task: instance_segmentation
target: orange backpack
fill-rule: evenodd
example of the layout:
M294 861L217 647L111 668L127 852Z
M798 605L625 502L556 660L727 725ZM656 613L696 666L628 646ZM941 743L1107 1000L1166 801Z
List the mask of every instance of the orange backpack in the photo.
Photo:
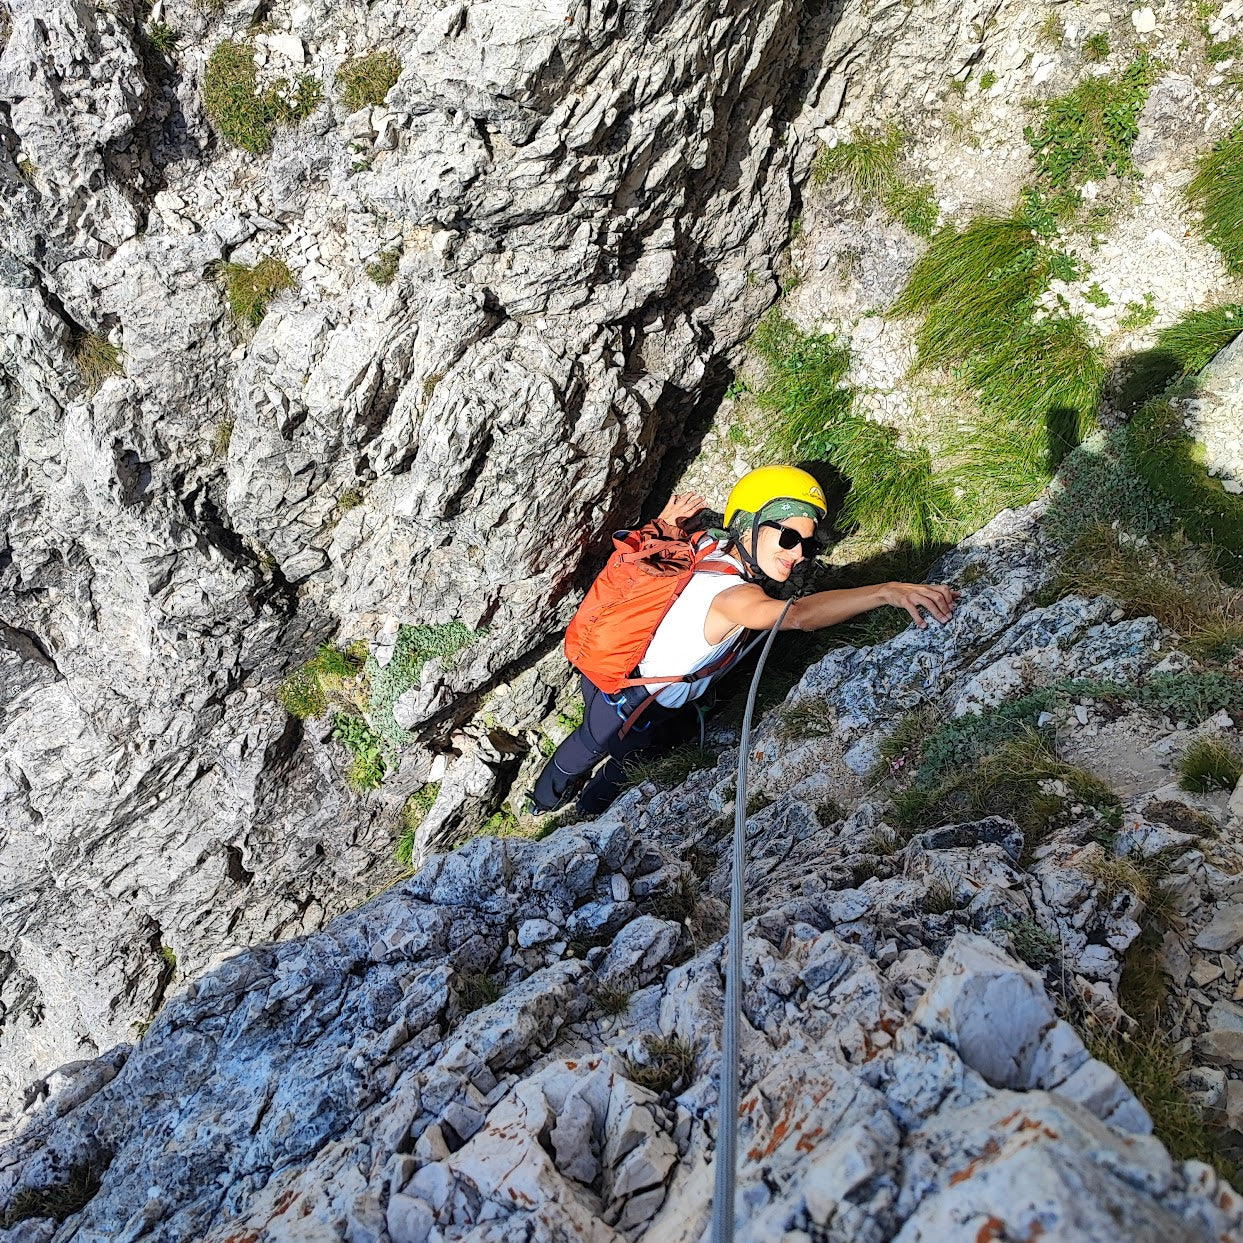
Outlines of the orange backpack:
M705 568L704 563L720 546L710 539L698 546L680 528L656 519L639 530L618 532L614 536L615 551L589 589L566 631L564 649L569 662L598 687L610 695L626 687L648 683L693 681L717 670L703 669L692 675L630 677L646 651L660 623L696 571L703 569L741 575L741 571L730 561L718 561Z

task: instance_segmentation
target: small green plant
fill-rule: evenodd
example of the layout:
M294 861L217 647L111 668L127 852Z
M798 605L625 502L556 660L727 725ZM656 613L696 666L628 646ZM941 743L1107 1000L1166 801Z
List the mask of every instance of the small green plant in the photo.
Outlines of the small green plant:
M354 112L366 106L379 106L383 104L389 91L397 81L401 72L401 62L393 52L379 52L370 55L348 59L337 69L336 80L341 89L341 98L350 112Z
M997 74L991 70L983 72L979 81L979 90L983 93L989 91L997 82Z
M440 789L440 782L431 782L422 786L409 797L403 807L400 825L400 833L395 851L395 858L400 865L407 868L412 865L414 848L416 844L418 831L434 803Z
M211 447L214 456L223 458L227 456L230 443L235 424L233 419L224 419L217 426L212 436Z
M165 22L159 21L150 24L145 31L146 42L151 48L162 56L169 57L176 51L180 37L179 32Z
M386 286L391 283L398 271L401 256L399 248L392 248L381 253L377 259L366 266L366 273L374 283L382 287Z
M121 350L99 334L85 332L75 336L71 349L72 358L88 392L94 394L110 376L122 374Z
M693 872L679 874L672 886L645 899L641 905L642 913L654 915L663 920L685 924L694 916L699 907L700 893L698 881Z
M493 977L485 973L471 973L459 976L457 994L462 1013L469 1014L497 1001L501 995L500 986Z
M352 759L346 771L346 782L355 792L363 793L377 788L383 781L387 768L383 752L383 740L362 717L338 712L332 719L330 736L350 753Z
M281 292L294 288L297 282L285 261L268 255L253 267L229 262L223 263L220 268L225 281L230 312L238 322L257 327L266 315L270 301Z
M598 983L589 991L598 1013L612 1017L620 1016L626 1013L630 1005L632 993L628 990L604 984Z
M777 729L782 737L792 739L803 739L832 736L836 731L836 714L819 696L807 695L791 704L782 706L777 716Z
M1110 42L1107 32L1094 32L1085 39L1083 52L1085 60L1091 63L1100 63L1107 59L1110 54Z
M1093 282L1084 295L1085 300L1091 304L1100 308L1105 308L1112 304L1108 295L1098 282Z
M339 514L343 514L360 506L364 499L363 494L359 488L347 488L338 496L336 507Z
M1047 931L1031 917L1025 916L1016 918L1008 916L997 922L997 929L1007 934L1015 954L1031 968L1038 970L1058 957L1060 946L1058 938Z
M1209 40L1206 44L1205 51L1205 58L1209 65L1218 65L1226 61L1233 60L1239 55L1240 49L1239 41L1234 38L1220 41Z
M424 668L430 660L439 659L446 668L450 668L457 653L482 633L455 621L450 623L401 626L388 664L383 666L373 657L368 658L364 671L372 690L367 712L373 727L384 740L387 752L391 756L410 741L410 734L396 722L393 712L394 703L403 694L419 684Z
M1138 123L1157 69L1145 50L1141 51L1117 79L1090 78L1066 95L1046 103L1040 125L1025 127L1024 135L1033 150L1038 172L1045 184L1055 189L1076 189L1089 181L1099 181L1109 175L1130 176L1135 172L1130 153L1139 132Z
M558 712L556 719L558 727L568 735L581 726L584 718L585 706L580 696L567 709Z
M1202 738L1189 745L1179 760L1179 784L1182 789L1199 794L1222 789L1233 789L1243 775L1243 752L1220 738Z
M1157 316L1157 310L1152 293L1145 293L1143 302L1129 301L1124 306L1125 313L1119 317L1119 327L1125 331L1137 331L1148 326L1154 322Z
M695 1055L689 1043L676 1034L666 1037L658 1037L648 1033L642 1038L640 1059L625 1057L626 1075L635 1083L661 1095L680 1087L685 1090L693 1082Z
M217 131L225 140L254 154L264 154L270 149L277 125L292 124L310 115L322 100L322 89L316 80L304 74L292 84L282 78L263 91L259 91L253 49L248 43L226 40L217 46L209 58L204 73L204 106Z
M1196 161L1196 174L1185 191L1189 205L1201 214L1195 226L1203 238L1219 250L1230 274L1237 275L1243 272L1243 125L1238 125Z

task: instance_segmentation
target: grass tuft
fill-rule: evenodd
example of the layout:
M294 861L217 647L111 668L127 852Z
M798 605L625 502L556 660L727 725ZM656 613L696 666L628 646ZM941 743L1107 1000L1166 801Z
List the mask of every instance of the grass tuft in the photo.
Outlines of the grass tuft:
M218 133L231 144L256 154L265 154L271 147L275 128L305 119L322 101L322 89L317 81L308 75L302 75L292 84L282 78L260 93L252 46L247 43L225 39L212 53L205 68L203 90L204 106Z
M341 89L341 98L350 112L354 112L366 106L379 106L383 104L388 93L400 76L402 66L398 57L393 52L378 52L370 55L348 59L337 69L336 80Z
M253 267L227 262L221 264L221 271L225 280L230 311L238 322L257 327L266 315L270 301L279 293L294 288L296 284L294 276L284 261L268 255Z
M374 283L382 287L389 285L398 272L401 254L399 248L393 248L382 252L376 260L366 266L365 270L367 274Z
M1178 766L1180 788L1193 793L1202 794L1217 790L1232 790L1243 776L1243 752L1221 738L1203 738L1192 743L1181 755Z
M501 988L493 977L485 973L470 973L459 976L458 999L463 1014L469 1014L497 1001L501 995Z
M695 1064L695 1055L689 1043L679 1036L659 1037L649 1034L643 1037L641 1044L641 1055L639 1059L625 1057L626 1074L633 1082L659 1094L671 1092L680 1086L683 1090L692 1084Z
M122 374L121 350L99 334L86 332L75 336L71 349L71 355L88 393L94 394L110 376Z
M1108 34L1102 31L1091 34L1085 39L1083 53L1084 59L1090 63L1100 63L1107 59L1111 50Z
M1186 313L1175 323L1160 331L1153 347L1124 360L1119 369L1117 385L1119 408L1130 414L1145 401L1162 393L1168 386L1200 371L1243 330L1243 305L1229 303Z
M145 32L145 38L147 43L151 48L162 56L169 57L176 51L180 37L179 32L162 20L151 23Z
M891 123L878 134L870 134L862 130L855 130L850 140L823 151L813 166L812 183L820 185L836 178L844 181L856 197L869 206L880 199L897 177L898 163L904 138L899 128Z
M61 1223L83 1209L97 1193L101 1184L102 1172L94 1166L89 1164L81 1168L72 1170L64 1181L38 1188L24 1188L16 1193L5 1210L0 1213L0 1230L10 1230L23 1221L47 1217Z
M590 995L598 1012L607 1016L616 1017L624 1014L628 1011L632 996L631 991L597 982L590 990Z
M935 878L928 886L923 897L921 905L924 913L935 916L949 913L958 909L958 903L951 885L944 878Z
M1232 583L1243 582L1243 498L1226 492L1219 481L1209 476L1197 454L1195 443L1185 427L1182 415L1174 403L1163 398L1147 402L1136 414L1129 425L1129 442L1136 467L1149 486L1169 502L1190 539L1213 548L1224 577Z
M1189 204L1202 215L1195 227L1203 238L1219 250L1231 275L1243 274L1243 125L1239 125L1197 160L1195 175L1187 187L1186 194Z
M402 810L399 836L395 851L396 861L401 865L408 868L412 865L414 849L419 828L430 811L440 790L440 782L432 782L424 785L414 792L406 801Z
M711 749L688 744L651 758L643 758L642 751L624 765L627 775L627 785L633 787L647 782L666 787L675 787L682 784L697 770L714 767L718 759L717 753Z

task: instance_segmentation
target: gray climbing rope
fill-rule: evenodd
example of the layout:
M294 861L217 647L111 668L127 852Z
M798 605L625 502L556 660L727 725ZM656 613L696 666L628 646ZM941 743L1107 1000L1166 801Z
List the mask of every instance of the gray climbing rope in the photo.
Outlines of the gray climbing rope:
M767 637L757 663L748 694L741 733L736 789L727 967L724 1008L724 1028L717 1115L712 1226L711 1243L731 1243L734 1237L739 1061L738 1041L741 1015L741 985L743 961L743 927L746 803L751 724L759 682L768 653L793 600L786 605Z

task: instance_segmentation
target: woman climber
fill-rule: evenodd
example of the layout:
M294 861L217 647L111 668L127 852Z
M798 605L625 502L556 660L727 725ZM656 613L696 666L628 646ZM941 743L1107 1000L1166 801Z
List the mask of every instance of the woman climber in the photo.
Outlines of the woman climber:
M749 631L763 631L775 625L785 605L765 592L763 583L784 583L800 562L821 552L815 528L828 514L823 490L809 473L787 465L753 469L735 484L726 502L723 530L688 536L684 526L706 506L703 498L693 494L674 495L657 519L638 532L618 532L615 551L567 630L566 653L582 674L583 722L556 750L539 775L528 805L535 814L557 810L578 792L577 809L583 815L597 814L614 801L625 779L624 760L675 742L692 706L740 656ZM793 601L781 629L817 630L886 604L908 610L917 627L925 627L922 608L942 623L948 621L958 593L946 585L890 582L866 587L821 591Z

